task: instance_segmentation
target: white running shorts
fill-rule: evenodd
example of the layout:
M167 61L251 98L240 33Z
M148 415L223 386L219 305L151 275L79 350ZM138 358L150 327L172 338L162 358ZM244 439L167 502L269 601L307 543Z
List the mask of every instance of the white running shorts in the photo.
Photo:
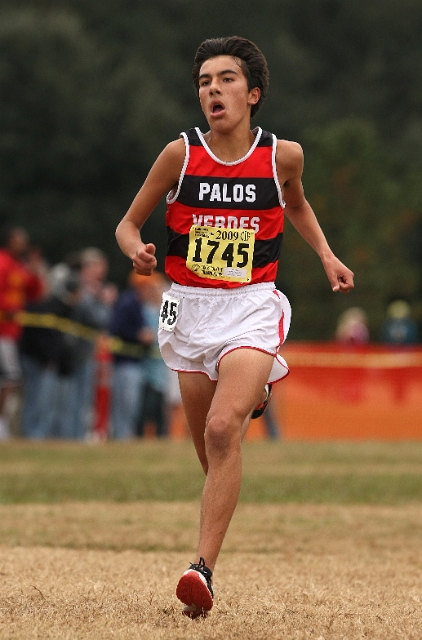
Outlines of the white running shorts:
M173 284L168 292L164 293L160 314L158 338L162 357L168 366L176 371L205 373L211 380L217 380L219 363L224 356L231 351L240 348L253 348L271 354L275 358L268 382L273 383L285 377L289 371L286 362L278 353L278 349L285 339L289 329L291 317L291 308L287 297L276 289L274 283L259 283L231 289L190 287Z

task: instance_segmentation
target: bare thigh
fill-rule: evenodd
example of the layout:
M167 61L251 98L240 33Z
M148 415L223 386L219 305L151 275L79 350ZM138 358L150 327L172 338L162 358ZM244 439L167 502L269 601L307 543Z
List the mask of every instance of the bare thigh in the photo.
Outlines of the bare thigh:
M223 424L232 425L234 429L238 429L241 439L244 435L242 430L244 425L248 423L251 412L262 400L263 390L268 379L273 363L273 356L256 349L246 348L240 348L226 354L220 362L218 383L213 398L208 416L208 422L216 416Z
M251 348L239 348L229 353L222 358L219 369L219 378L217 382L211 381L205 374L179 372L180 390L189 428L199 459L206 473L208 466L205 435L205 431L208 425L215 431L219 429L225 433L226 437L242 440L246 432L251 412L262 399L262 393L272 367L273 357L266 353Z

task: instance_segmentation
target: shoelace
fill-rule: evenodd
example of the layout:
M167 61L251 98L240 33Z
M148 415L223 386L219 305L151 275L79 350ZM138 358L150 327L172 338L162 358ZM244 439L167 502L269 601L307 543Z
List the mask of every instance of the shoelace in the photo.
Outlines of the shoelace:
M202 574L206 579L208 588L213 598L213 592L211 580L212 576L212 572L205 564L205 560L201 556L198 564L191 564L190 567L191 570L195 570Z

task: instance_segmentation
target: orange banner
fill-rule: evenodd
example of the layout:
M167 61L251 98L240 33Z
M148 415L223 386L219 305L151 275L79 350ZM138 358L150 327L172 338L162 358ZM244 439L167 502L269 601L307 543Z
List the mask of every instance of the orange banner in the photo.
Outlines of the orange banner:
M355 346L347 347L334 343L297 343L288 343L281 351L290 366L290 373L287 379L274 387L274 403L284 439L422 439L422 348L416 347Z
M288 342L280 352L289 365L290 373L285 379L273 387L273 396L270 406L273 418L278 425L281 438L292 440L330 440L338 439L361 440L380 440L422 439L422 348L417 347L405 348L378 346L356 346L346 347L336 343ZM263 418L251 421L247 436L248 441L270 437ZM188 435L182 411L173 423L171 430L173 437L182 438Z

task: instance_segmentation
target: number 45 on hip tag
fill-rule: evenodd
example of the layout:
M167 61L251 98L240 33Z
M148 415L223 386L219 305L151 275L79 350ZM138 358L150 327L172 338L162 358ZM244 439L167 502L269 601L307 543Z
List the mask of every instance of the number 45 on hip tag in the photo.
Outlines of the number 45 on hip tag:
M162 302L160 310L159 325L159 329L162 329L166 331L173 332L178 318L178 309L180 301L164 293L162 298Z

